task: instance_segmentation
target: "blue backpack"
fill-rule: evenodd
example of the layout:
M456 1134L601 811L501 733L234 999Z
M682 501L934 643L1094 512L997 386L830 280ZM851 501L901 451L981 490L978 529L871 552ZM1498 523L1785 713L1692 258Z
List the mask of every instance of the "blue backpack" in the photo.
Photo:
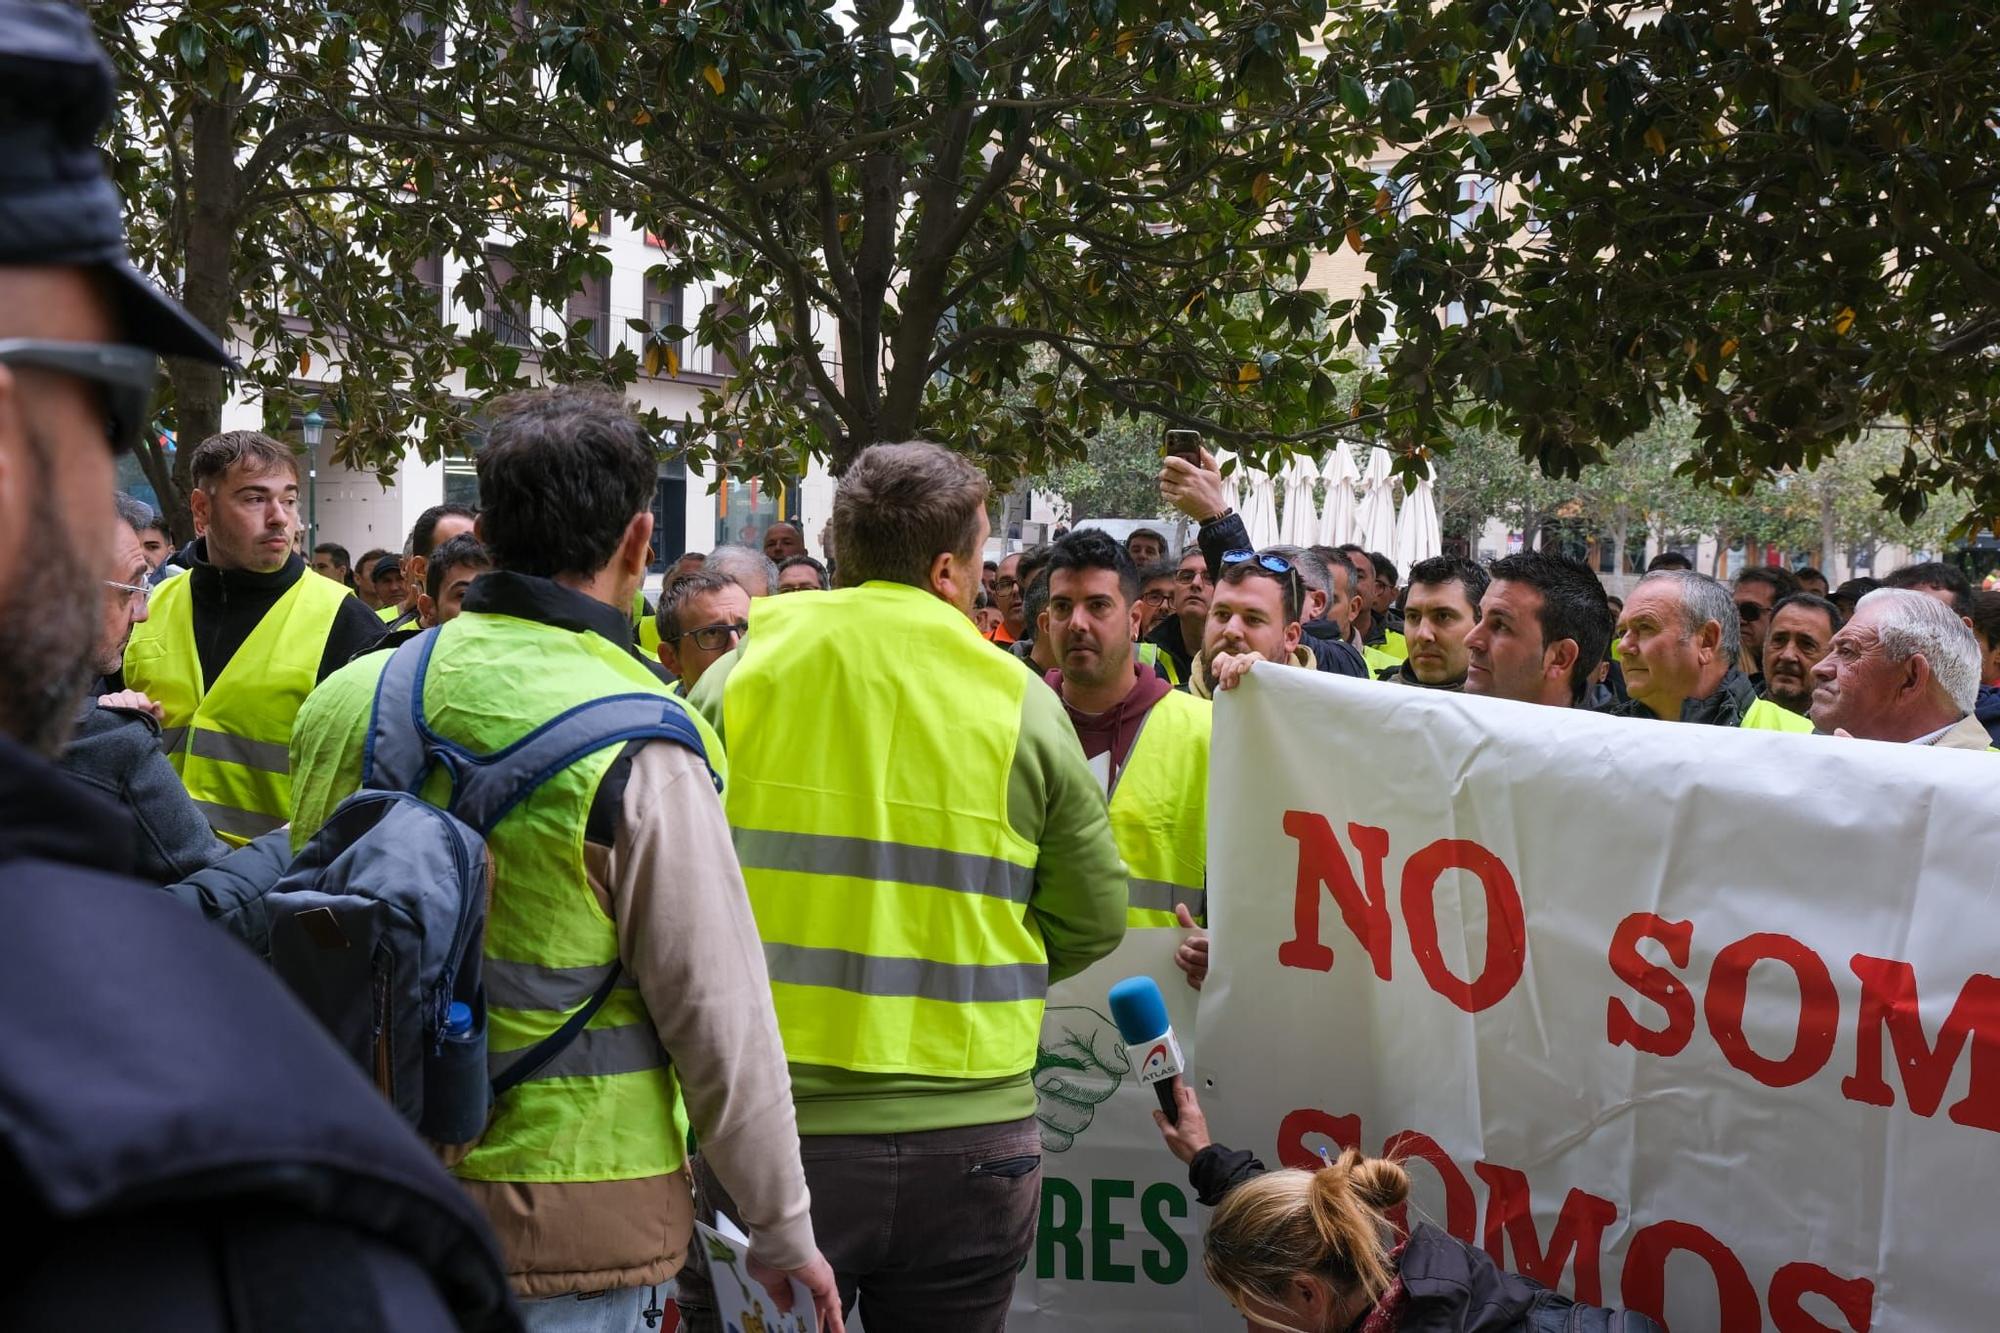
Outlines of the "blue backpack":
M621 968L614 964L596 992L553 1033L524 1051L489 1054L482 968L483 936L493 875L484 836L538 787L576 762L608 746L664 739L683 745L708 762L703 740L676 700L646 692L608 696L566 711L500 751L479 755L432 732L422 716L422 686L438 631L429 629L395 650L379 681L361 767L360 789L344 800L298 854L268 895L270 963L410 1124L441 1145L469 1145L482 1134L493 1101L552 1060L578 1036L618 983ZM441 808L416 795L435 768L450 774L450 796Z

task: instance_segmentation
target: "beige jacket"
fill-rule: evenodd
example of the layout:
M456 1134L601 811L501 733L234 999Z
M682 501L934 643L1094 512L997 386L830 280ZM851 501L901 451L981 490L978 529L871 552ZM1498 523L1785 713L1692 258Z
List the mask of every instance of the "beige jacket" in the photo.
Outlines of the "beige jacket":
M1968 714L1932 743L1935 747L1966 750L1985 751L1993 748L1992 740L1984 725L1973 714Z
M656 742L634 752L612 847L585 842L585 866L601 907L616 924L624 969L637 984L674 1065L699 1148L737 1204L759 1260L781 1268L801 1267L816 1253L788 1073L778 1033L762 949L719 799L701 761L681 746ZM534 1297L662 1284L682 1267L691 1236L693 1212L688 1173L622 1181L545 1183L460 1181L484 1209L501 1243L516 1292Z

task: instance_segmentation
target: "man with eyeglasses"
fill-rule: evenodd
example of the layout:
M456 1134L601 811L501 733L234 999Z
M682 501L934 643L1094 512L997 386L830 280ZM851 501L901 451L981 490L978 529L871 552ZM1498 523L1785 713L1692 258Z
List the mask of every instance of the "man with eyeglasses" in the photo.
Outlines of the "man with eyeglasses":
M747 629L751 598L741 584L722 572L705 568L688 575L664 592L658 615L660 638L659 657L663 666L678 679L677 692L685 699L709 667L733 650Z
M186 877L221 858L230 849L212 831L160 748L160 707L140 691L122 688L122 659L134 626L148 619L147 560L140 531L153 518L150 508L121 493L114 495L119 519L114 529L110 579L106 580L100 629L91 664L100 677L81 707L74 736L60 758L64 770L121 805L140 827L136 874L162 885Z
M1194 661L1202 647L1213 589L1206 560L1199 549L1191 547L1182 553L1174 572L1174 591L1171 609L1143 641L1154 646L1172 669L1172 678L1184 683L1190 678Z
M1001 615L1001 625L987 637L995 644L1010 645L1027 634L1024 591L1019 573L1021 551L1007 554L1000 562L987 592Z
M1755 689L1761 693L1764 688L1764 648L1776 604L1799 591L1797 581L1789 571L1775 566L1755 566L1744 569L1737 577L1733 589L1739 621L1740 659L1738 665Z
M235 1327L246 1297L288 1310L394 1310L399 1327L503 1327L510 1318L502 1273L472 1206L363 1075L247 950L132 874L140 835L127 811L67 775L50 759L70 738L82 692L138 610L139 569L112 502L117 461L149 428L159 354L229 365L219 339L137 274L124 254L121 200L106 175L97 136L113 105L112 71L80 6L0 0L0 138L0 562L0 977L13 1021L0 1026L0 1168L22 1248L0 1296L0 1328ZM352 1163L365 1163L368 1188L359 1191ZM107 621L106 594L127 599Z
M135 630L125 656L126 681L160 705L164 749L190 793L223 840L238 846L281 827L289 816L291 781L287 748L298 709L317 684L383 636L383 624L341 585L313 571L291 546L298 519L299 478L296 457L288 446L260 432L234 431L213 436L194 448L190 462L190 508L203 536L194 543L190 572L155 589L149 618Z

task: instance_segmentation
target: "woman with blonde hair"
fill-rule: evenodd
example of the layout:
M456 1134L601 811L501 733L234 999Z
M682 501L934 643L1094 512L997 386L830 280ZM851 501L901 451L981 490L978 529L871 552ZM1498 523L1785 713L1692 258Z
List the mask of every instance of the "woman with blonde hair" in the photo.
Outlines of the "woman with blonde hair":
M1528 1278L1502 1270L1489 1255L1425 1222L1401 1233L1386 1216L1409 1196L1409 1179L1400 1163L1347 1150L1318 1169L1267 1170L1252 1155L1213 1144L1193 1090L1184 1082L1177 1087L1179 1124L1154 1113L1169 1147L1186 1164L1201 1202L1217 1205L1205 1239L1204 1271L1252 1327L1299 1333L1663 1333L1658 1324L1642 1315L1577 1304Z

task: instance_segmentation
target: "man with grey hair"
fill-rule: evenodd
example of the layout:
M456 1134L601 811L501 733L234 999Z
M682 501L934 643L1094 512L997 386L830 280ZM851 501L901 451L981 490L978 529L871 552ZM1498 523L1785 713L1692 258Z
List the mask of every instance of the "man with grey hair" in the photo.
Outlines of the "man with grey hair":
M58 761L67 773L120 805L131 815L139 833L136 876L160 885L184 878L220 859L229 849L212 830L160 747L162 707L142 692L123 688L122 660L134 626L148 620L150 592L145 580L149 571L141 533L157 519L148 506L121 492L112 496L119 521L113 526L98 636L90 664L99 677L81 705L74 735Z
M1885 588L1868 593L1858 603L1854 617L1833 637L1831 650L1812 670L1816 685L1810 715L1819 730L1844 737L1982 751L1993 749L1985 727L1972 715L1979 684L1980 650L1974 635L1950 606L1920 591Z
M1754 686L1737 666L1740 649L1740 616L1731 590L1713 578L1692 571L1661 570L1643 577L1630 595L1618 622L1616 637L1630 699L1608 711L1623 716L1780 731L1811 732L1811 722L1757 696Z
M775 563L763 554L749 547L738 545L720 545L709 553L703 567L733 580L753 599L770 595L778 582L778 573Z
M1265 549L1290 561L1299 573L1307 595L1302 624L1301 645L1313 653L1317 670L1365 679L1370 677L1361 652L1346 641L1352 621L1353 607L1350 596L1354 582L1352 568L1338 569L1316 552L1299 546L1277 545Z

